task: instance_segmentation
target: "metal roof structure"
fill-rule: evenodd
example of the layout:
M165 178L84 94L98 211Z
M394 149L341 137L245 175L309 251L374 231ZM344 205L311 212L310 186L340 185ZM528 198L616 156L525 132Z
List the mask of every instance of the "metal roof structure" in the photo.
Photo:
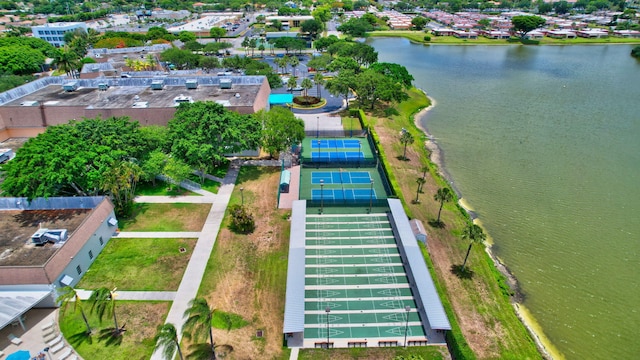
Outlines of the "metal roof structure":
M51 295L52 289L44 290L28 290L23 290L8 291L0 290L0 328L1 329L14 322L19 322L24 329L21 316L50 295Z
M284 322L283 333L295 333L304 331L305 312L305 247L306 203L305 199L292 202L292 211L289 254L288 257L288 268L286 290Z
M417 291L416 301L422 302L422 309L426 315L427 319L423 323L431 329L436 330L451 330L451 326L449 322L441 301L412 230L408 219L402 205L401 201L397 199L388 199L389 206L392 214L391 221L400 243L399 248L410 269L407 275L410 277L411 283L415 284L413 289Z

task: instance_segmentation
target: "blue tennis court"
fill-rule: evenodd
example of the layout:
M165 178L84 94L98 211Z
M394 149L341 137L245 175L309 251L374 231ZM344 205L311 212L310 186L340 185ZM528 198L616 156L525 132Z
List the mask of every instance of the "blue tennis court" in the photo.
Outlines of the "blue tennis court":
M315 152L311 153L313 161L321 162L344 161L358 161L364 158L364 154L361 152L344 152L340 151L336 152L322 152L318 151L320 152Z
M354 139L319 139L317 140L311 140L311 147L315 149L320 148L359 148L361 145L360 140Z
M370 184L371 180L369 172L365 171L358 171L354 172L348 171L343 172L335 171L328 172L311 172L311 184L320 184L321 182L325 184Z
M375 190L367 189L312 189L312 200L362 200L377 199Z

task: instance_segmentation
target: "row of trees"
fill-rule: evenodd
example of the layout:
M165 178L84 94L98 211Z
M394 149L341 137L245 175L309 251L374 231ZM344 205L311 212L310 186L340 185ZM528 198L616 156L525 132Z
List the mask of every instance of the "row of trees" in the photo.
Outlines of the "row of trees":
M167 127L151 126L143 127L125 117L102 119L87 119L50 127L43 133L27 141L12 161L4 165L2 169L6 178L1 187L10 196L30 197L109 195L113 200L117 213L125 216L130 212L137 184L141 180L153 181L156 176L163 174L177 183L183 180L195 169L203 173L226 161L225 155L263 146L273 157L304 138L304 123L283 108L276 108L247 116L226 110L223 106L212 102L181 103Z

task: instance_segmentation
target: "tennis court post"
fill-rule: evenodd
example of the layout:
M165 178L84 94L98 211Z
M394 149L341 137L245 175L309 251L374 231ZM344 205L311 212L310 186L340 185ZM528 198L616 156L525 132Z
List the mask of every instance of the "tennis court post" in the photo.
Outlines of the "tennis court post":
M372 205L373 191L373 187L374 181L375 180L371 179L370 197L369 212L370 214L372 210Z
M321 205L320 214L323 214L323 192L324 180L322 179L320 180L321 194Z

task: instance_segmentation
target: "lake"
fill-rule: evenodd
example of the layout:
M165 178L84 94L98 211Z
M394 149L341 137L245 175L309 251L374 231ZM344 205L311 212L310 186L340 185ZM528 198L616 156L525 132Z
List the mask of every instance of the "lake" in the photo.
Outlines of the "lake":
M515 275L525 296L523 305L530 312L532 324L542 330L557 358L573 359L630 359L640 357L640 342L635 338L640 331L640 62L629 56L631 45L554 46L425 46L394 38L367 40L379 53L379 61L394 62L406 66L415 78L415 85L425 90L438 104L421 120L443 151L446 171L467 205L475 212L492 239L494 252Z

